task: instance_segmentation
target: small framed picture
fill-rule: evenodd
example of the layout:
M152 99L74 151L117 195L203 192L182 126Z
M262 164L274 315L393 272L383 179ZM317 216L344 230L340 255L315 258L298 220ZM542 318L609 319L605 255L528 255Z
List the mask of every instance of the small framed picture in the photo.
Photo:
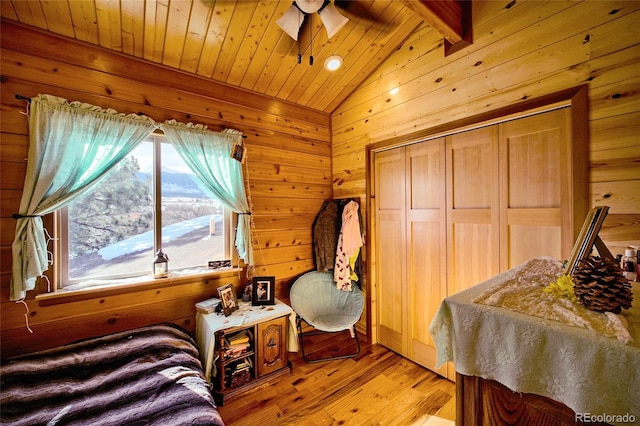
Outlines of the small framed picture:
M252 306L265 305L275 305L275 277L271 276L266 276L264 277L254 277L252 287Z
M232 147L231 157L236 160L242 163L244 163L245 159L245 149L243 145L241 144L234 144L233 149Z
M598 249L598 254L602 257L608 257L613 260L616 260L598 235L609 210L609 206L598 206L593 208L589 211L574 245L569 259L565 268L564 273L568 275L572 275L581 260L590 256L594 246Z
M219 299L221 300L222 308L225 316L228 316L237 309L237 301L234 289L232 284L228 284L218 288Z

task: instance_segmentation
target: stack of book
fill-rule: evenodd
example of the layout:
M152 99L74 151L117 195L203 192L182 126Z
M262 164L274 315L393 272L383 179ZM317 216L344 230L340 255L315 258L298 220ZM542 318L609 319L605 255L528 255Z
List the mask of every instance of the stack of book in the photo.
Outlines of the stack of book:
M229 336L225 336L225 357L235 357L240 356L250 351L251 339L247 329L240 332Z
M250 358L245 358L234 367L230 368L227 372L227 386L232 387L236 387L241 386L248 382L251 378L251 370L253 366Z

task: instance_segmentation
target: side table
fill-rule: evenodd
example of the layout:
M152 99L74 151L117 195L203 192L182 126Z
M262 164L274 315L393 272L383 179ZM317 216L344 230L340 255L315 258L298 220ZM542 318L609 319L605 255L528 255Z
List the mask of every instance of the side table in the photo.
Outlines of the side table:
M196 313L196 339L200 352L207 380L213 385L213 394L217 403L221 405L235 396L263 382L281 375L290 373L291 365L286 356L287 351L297 352L297 341L294 311L287 305L276 298L275 305L257 306L240 302L240 308L227 317L222 314L212 313L208 314Z

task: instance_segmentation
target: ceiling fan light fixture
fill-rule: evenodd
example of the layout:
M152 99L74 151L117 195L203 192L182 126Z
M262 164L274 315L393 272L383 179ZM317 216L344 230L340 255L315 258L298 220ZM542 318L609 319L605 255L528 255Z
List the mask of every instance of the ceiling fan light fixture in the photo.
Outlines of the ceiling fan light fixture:
M311 14L316 12L321 9L325 1L326 0L297 0L293 3L301 10L307 14Z
M327 32L328 38L329 39L339 31L350 20L341 14L337 9L333 3L329 3L318 13Z
M300 29L304 21L304 15L296 5L291 5L283 15L275 23L281 28L293 39L297 41Z
M324 68L329 71L331 72L335 71L341 67L343 63L343 59L341 56L337 55L331 55L325 60L324 64Z

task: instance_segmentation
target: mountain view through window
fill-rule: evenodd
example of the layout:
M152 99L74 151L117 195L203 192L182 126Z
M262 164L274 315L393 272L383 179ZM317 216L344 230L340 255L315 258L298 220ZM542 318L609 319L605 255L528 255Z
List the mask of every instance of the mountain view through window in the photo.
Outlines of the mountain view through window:
M68 272L64 283L72 283L89 279L99 279L150 274L155 253L154 232L161 233L162 249L169 257L169 270L206 266L209 260L225 259L225 241L224 208L219 201L208 196L197 183L195 177L171 145L154 138L142 143L121 162L106 176L86 193L69 205L67 210ZM159 193L154 192L154 172L160 178ZM154 161L154 143L160 150L160 162ZM160 208L155 208L154 198L160 201Z

